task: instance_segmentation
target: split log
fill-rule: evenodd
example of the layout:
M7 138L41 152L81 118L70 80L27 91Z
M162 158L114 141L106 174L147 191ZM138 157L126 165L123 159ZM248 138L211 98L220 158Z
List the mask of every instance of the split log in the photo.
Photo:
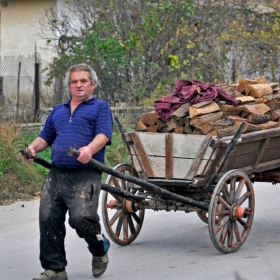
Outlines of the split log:
M252 114L248 114L247 118L249 123L252 124L260 124L265 123L271 121L271 119L272 119L270 114L268 114L258 115L254 114L250 113Z
M212 103L206 105L202 107L197 108L193 106L190 106L189 111L189 115L191 119L195 117L196 116L210 113L215 112L220 110L220 108L217 103L213 102L210 102Z
M157 132L158 128L156 125L152 125L154 126L148 126L146 131L149 132Z
M154 111L150 112L144 115L140 118L140 121L144 124L150 126L155 125L157 122L157 118L158 120L159 116L158 112Z
M266 105L270 107L272 111L274 111L280 109L280 102L278 100L274 99L275 100L270 100L264 103L266 104Z
M260 84L268 84L268 82L264 76L260 76L253 79L258 82Z
M233 125L234 122L235 121L229 118L223 118L221 119L216 121L212 123L212 130L219 130L225 128L226 128Z
M271 111L270 107L263 103L259 103L261 104L249 105L244 105L243 107L243 111L247 113L250 113L258 115L262 115L270 111Z
M202 134L207 134L209 132L213 130L212 127L213 126L209 123L205 123L203 124L199 127L199 131L200 130L204 133Z
M225 128L217 130L216 129L217 133L217 137L224 137L234 135L238 129L237 127L233 126Z
M159 131L162 133L170 133L174 131L174 129L172 128L166 127L162 129Z
M271 117L273 121L278 120L280 117L280 109L279 109L275 111L274 110L271 114Z
M278 88L279 84L280 83L275 82L273 83L269 83L273 90L277 88Z
M179 127L178 119L177 121L170 119L166 121L167 127L172 129L176 129L174 128Z
M251 123L246 123L246 125L245 125L242 133L247 133L256 131L260 131L261 129L258 125L250 124ZM242 122L238 121L235 121L234 124L234 126L238 129L240 126Z
M227 115L227 118L234 119L232 120L236 121L234 120L242 122L243 121L248 122L247 118L243 118L237 115Z
M193 127L199 128L203 123L212 122L222 118L223 114L223 112L222 112L218 111L220 112L206 114L204 115L199 116L194 118L190 120L190 125L195 126Z
M280 101L280 94L272 94L263 96L262 97L255 100L256 103L265 103L269 101L270 100L276 100Z
M258 82L254 80L244 78L240 78L239 81L238 87L238 91L242 93L245 92L245 86L247 85L258 84Z
M268 84L256 84L254 85L246 85L245 87L245 91L246 95L249 95L257 98L260 97L265 96L263 95L268 95L273 93L273 91L270 85Z
M184 117L186 118L183 118L185 124L184 127L184 133L188 134L192 134L193 131L190 125L190 118L188 117Z
M250 102L255 102L255 98L252 96L239 96L241 97L236 97L234 98L241 101L241 105L242 104Z
M159 131L163 130L162 129L167 127L167 126L166 122L159 118L157 120L156 126L157 125Z
M242 106L225 105L221 105L220 107L220 111L224 113L224 115L238 115L240 114L242 110Z
M269 121L269 122L261 124L258 124L258 126L262 129L260 130L264 130L277 127L279 126L278 123L278 122L273 121Z
M189 103L185 103L181 105L176 111L171 114L170 118L174 120L178 120L180 118L187 116L189 113L189 109L190 105Z
M147 126L143 123L144 122L138 121L135 126L135 130L138 131L146 131L147 130Z
M195 135L204 135L204 134L200 129L196 128L194 129L192 134Z
M178 127L174 129L174 133L181 134L183 134L184 130L184 127Z

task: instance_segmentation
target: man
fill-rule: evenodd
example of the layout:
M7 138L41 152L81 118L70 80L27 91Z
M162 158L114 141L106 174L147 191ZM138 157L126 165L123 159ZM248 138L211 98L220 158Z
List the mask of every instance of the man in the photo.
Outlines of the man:
M26 148L33 156L50 146L52 147L52 166L41 191L39 216L40 230L40 257L41 265L45 270L39 278L33 278L33 280L68 280L65 268L67 264L64 245L65 233L65 217L68 210L70 226L75 229L79 237L84 238L92 255L92 273L94 277L99 277L105 272L108 262L108 256L107 252L110 246L109 241L101 234L100 219L97 213L99 196L101 187L101 172L86 165L92 157L104 164L105 146L111 144L112 130L113 125L111 110L105 101L96 99L92 94L97 85L97 76L90 66L83 63L72 66L69 70L69 87L72 99L54 107L38 137ZM70 147L78 149L80 154L77 159L68 155L67 151ZM31 161L23 158L26 163Z

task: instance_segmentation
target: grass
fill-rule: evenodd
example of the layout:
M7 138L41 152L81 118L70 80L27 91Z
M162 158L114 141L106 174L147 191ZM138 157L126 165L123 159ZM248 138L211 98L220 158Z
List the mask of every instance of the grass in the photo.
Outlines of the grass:
M38 131L22 131L16 122L5 122L1 121L0 124L0 198L0 204L5 204L10 203L16 200L25 200L32 199L40 190L49 170L35 163L30 164L26 164L22 162L19 150L24 148L37 137ZM130 156L125 145L122 141L120 132L118 130L116 125L114 125L113 137L112 144L107 147L106 157L105 161L107 166L112 167L120 163L130 163ZM37 155L48 161L51 159L51 150L49 148ZM103 179L104 181L107 175L103 174Z

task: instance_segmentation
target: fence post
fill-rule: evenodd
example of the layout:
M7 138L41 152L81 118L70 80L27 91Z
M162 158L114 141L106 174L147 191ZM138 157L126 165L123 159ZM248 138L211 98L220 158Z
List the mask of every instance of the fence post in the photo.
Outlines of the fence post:
M5 99L3 89L3 78L1 75L0 80L0 106L4 106L5 102Z
M35 63L35 67L34 84L34 111L33 122L36 122L37 120L37 114L40 108L40 92L39 79L39 75L40 63L36 62Z

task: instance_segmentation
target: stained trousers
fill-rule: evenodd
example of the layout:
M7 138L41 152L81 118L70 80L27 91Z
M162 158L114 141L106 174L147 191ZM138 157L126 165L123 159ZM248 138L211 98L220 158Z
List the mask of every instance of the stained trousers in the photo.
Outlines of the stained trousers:
M100 219L97 212L99 197L101 186L101 172L92 169L72 170L53 167L50 171L44 184L43 184L40 196L39 222L40 228L40 258L41 264L44 269L61 270L65 268L67 264L64 242L66 233L65 222L67 210L69 215L69 223L71 227L75 229L80 238L84 238L88 246L89 251L95 256L101 256L105 253L104 248L103 241L98 241L96 235L101 233Z

